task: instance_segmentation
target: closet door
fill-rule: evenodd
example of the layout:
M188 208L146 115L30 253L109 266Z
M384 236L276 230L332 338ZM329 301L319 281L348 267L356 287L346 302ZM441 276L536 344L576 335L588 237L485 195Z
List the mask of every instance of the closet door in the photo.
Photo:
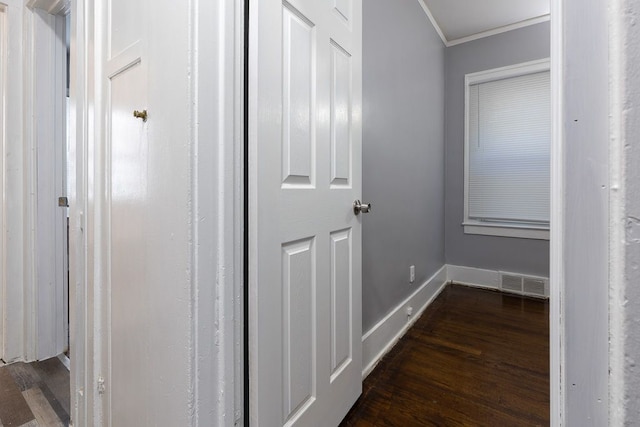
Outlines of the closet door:
M251 3L250 115L251 142L250 259L251 266L250 343L251 424L257 426L337 426L361 392L362 365L361 354L361 215L354 213L354 201L361 198L361 0L256 0Z
M100 337L100 346L95 363L98 379L98 397L105 425L121 427L158 425L185 426L190 424L192 347L191 329L190 250L190 174L188 56L188 8L176 2L141 0L102 0L103 65L102 69L104 124L102 143L95 150L95 214L91 218L95 225L94 248L98 264L94 272L96 293L96 336Z

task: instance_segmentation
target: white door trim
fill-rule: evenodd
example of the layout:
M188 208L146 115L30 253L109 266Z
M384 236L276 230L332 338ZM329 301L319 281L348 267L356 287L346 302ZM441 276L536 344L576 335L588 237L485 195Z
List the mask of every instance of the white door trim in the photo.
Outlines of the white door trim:
M69 180L69 283L70 317L69 321L71 370L70 375L71 421L76 426L93 425L88 396L93 390L88 381L92 371L87 372L91 367L88 356L88 351L92 345L87 334L92 326L88 323L90 306L87 296L87 263L88 243L85 231L86 227L87 197L88 161L87 148L94 143L94 137L90 112L94 103L95 89L90 83L94 78L95 71L90 52L94 49L91 44L94 22L93 0L74 0L71 6L71 30L70 84L69 151L67 175Z
M7 7L4 5L0 5L0 185L2 201L0 204L0 360L4 358L4 307L6 299L6 278L7 278L5 266L6 240L5 208L6 192L5 184L6 180L5 162L6 154L6 132L5 121L7 77L7 39L8 35L7 26Z
M553 426L605 425L613 408L609 401L611 390L611 330L609 326L611 292L617 285L611 275L613 260L608 246L611 242L610 211L610 196L617 191L612 179L620 165L609 164L611 153L611 112L610 105L612 76L609 60L611 53L610 31L617 29L611 21L611 7L595 0L560 0L551 3L553 98L552 191L551 285L550 341L551 347L551 420ZM588 11L578 16L579 11Z
M550 218L550 370L550 416L551 426L563 426L562 420L565 410L565 401L563 391L565 381L563 367L565 363L564 354L565 341L563 320L564 276L564 140L563 125L564 121L563 112L563 59L564 55L563 32L563 1L551 1L551 57L550 61L551 69L551 97L552 129L551 160L550 179L551 183Z
M2 15L5 23L3 36L4 42L5 66L2 71L3 99L5 103L3 112L2 177L2 285L0 302L3 320L0 347L0 357L6 362L25 360L25 335L28 329L27 324L25 290L29 285L26 259L30 252L28 233L28 213L29 189L27 184L29 147L25 145L25 120L27 116L24 87L26 62L25 54L29 51L25 48L25 22L27 21L22 0L5 0L2 10Z
M193 225L194 246L193 261L194 289L195 349L194 356L196 415L193 425L203 426L220 425L244 425L244 324L243 317L244 295L244 31L244 1L221 0L214 2L199 2L192 12L195 28L193 43L192 67L195 71L191 86L193 102L192 121L194 171L192 181L194 194Z
M36 122L38 111L36 103L36 74L38 43L36 36L37 26L34 11L27 6L24 10L23 31L24 37L23 44L30 47L23 49L24 73L23 81L24 87L23 93L24 111L24 140L25 195L24 202L25 226L24 243L25 247L23 260L24 264L24 358L28 361L35 360L37 344L37 321L38 299L36 282L37 278L36 232L37 188L37 137L38 129ZM45 70L51 72L54 70Z

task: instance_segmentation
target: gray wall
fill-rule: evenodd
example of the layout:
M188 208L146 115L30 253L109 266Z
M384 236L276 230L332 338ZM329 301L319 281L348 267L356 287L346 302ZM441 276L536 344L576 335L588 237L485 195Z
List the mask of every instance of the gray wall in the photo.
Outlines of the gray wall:
M363 332L368 330L423 283L444 264L444 132L444 46L416 0L364 0L363 9L363 200L373 203L372 213L363 216ZM409 268L412 264L416 266L416 282L409 285Z
M445 244L446 262L450 264L544 276L549 276L549 242L541 240L510 238L464 234L462 225L464 210L464 78L465 74L548 57L550 53L550 32L549 23L547 22L447 48L445 56L445 121L446 143L445 180L446 184L445 217Z

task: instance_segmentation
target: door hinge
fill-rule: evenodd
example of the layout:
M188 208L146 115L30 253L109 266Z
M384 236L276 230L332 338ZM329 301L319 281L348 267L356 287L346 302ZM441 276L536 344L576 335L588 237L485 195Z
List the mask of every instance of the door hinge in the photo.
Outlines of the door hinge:
M106 389L104 377L100 376L99 376L97 382L97 390L99 394L103 395Z

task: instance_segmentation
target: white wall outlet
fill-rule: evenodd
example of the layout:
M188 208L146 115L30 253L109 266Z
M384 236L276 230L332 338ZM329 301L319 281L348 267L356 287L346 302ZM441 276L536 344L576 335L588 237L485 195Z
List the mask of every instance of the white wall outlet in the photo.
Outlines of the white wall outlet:
M409 269L409 281L410 283L414 283L415 281L415 265L411 265Z
M406 312L407 316L411 316L413 314L413 310L412 306L410 306L406 308Z

